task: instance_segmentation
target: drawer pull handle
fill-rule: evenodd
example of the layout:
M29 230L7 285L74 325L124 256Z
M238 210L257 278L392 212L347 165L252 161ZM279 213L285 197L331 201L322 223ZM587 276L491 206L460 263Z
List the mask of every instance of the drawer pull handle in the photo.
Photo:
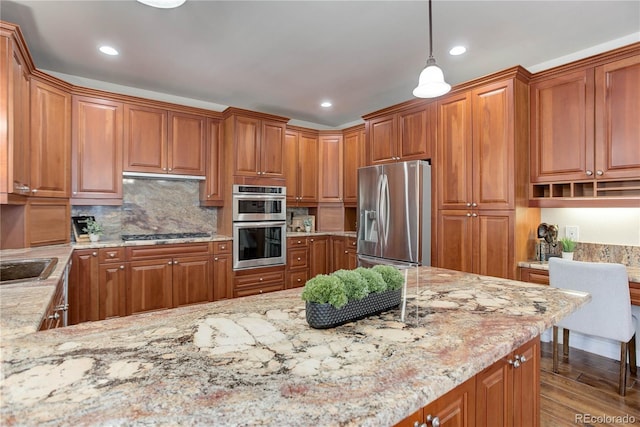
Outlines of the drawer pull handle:
M301 259L302 258L298 257L297 260L300 261Z
M97 256L97 252L92 252L92 256L95 256L93 257Z
M109 256L110 258L114 258L115 257L115 253L110 253Z

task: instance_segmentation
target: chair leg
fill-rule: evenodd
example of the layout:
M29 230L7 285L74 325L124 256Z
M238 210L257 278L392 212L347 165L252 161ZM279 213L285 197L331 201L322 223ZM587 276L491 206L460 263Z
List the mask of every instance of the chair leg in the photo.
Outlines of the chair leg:
M569 351L569 336L570 330L565 328L563 330L563 356L568 359Z
M621 342L621 349L620 366L619 385L619 389L618 391L621 396L625 396L626 392L626 382L627 372L626 365L627 351L627 347L628 347L626 342Z
M637 371L636 348L636 335L634 334L631 339L628 343L628 349L629 357L630 371L632 374L637 375Z
M557 326L553 326L553 336L552 340L553 342L552 353L553 365L553 369L552 369L554 373L558 373L558 328Z

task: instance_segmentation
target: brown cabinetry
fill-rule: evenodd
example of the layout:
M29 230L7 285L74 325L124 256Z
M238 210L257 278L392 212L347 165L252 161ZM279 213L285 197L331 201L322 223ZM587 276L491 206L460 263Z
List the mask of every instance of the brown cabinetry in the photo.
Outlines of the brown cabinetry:
M30 142L31 196L46 197L69 198L71 175L70 169L71 155L71 94L47 82L32 77L30 87L31 92L30 113Z
M414 160L424 160L432 157L432 145L435 136L436 122L436 106L435 101L427 104L421 104L379 116L365 116L367 141L369 153L369 164L373 165L399 161Z
M223 177L221 164L223 157L223 144L221 132L222 127L219 120L208 118L206 122L206 170L205 181L200 183L200 201L202 206L220 206L224 203Z
M343 196L343 141L342 134L327 134L321 133L319 141L319 169L320 173L319 186L319 202L342 202Z
M366 157L365 134L363 126L358 126L344 131L343 135L344 139L344 156L343 186L343 200L345 205L356 205L358 196L357 173L357 169L366 165Z
M312 278L319 274L326 274L329 272L330 256L329 258L330 251L329 240L329 236L325 235L323 236L316 235L308 237L309 253L309 278Z
M285 136L284 163L284 169L285 185L287 188L287 202L288 206L311 204L316 203L318 198L318 134L310 131L296 130L288 127Z
M205 123L207 119L203 116L126 103L124 113L125 118L124 127L124 172L162 173L205 176Z
M70 239L70 207L68 199L50 198L31 198L28 202L26 208L26 214L25 231L27 246L31 247L55 244L68 243Z
M436 228L436 250L437 266L463 271L509 278L516 278L516 259L526 259L530 245L530 234L540 220L538 210L527 209L526 181L528 136L526 130L528 95L525 72L517 67L507 72L512 78L495 79L490 83L444 97L438 101L438 132L435 168L437 201Z
M72 264L69 277L68 300L69 305L68 318L68 323L72 325L92 320L98 320L97 314L98 300L98 253L97 249L88 249L84 250L75 250L72 256Z
M335 236L331 236L331 255L332 259L331 266L331 271L336 271L342 269L347 269L349 270L357 268L357 249L356 247L357 243L355 237Z
M580 61L542 73L531 83L531 198L534 205L545 206L635 206L640 195L640 151L637 147L640 140L640 122L636 119L640 114L640 100L636 95L640 90L640 43L599 56Z
M72 103L72 145L71 149L72 161L72 204L121 204L122 200L123 122L123 104L118 102L103 99L80 96L73 96Z
M307 237L288 237L287 242L286 282L285 285L285 289L304 286L309 277L309 246Z
M98 250L98 259L99 263L98 274L97 319L95 313L90 320L102 320L114 317L126 316L126 267L127 267L124 248L103 248ZM94 308L96 296L92 295L91 301Z
M234 272L234 297L240 297L276 291L284 289L285 279L285 266L278 266L276 267L259 268L243 270L238 270Z
M46 310L40 325L39 330L49 330L65 326L64 321L65 311L67 311L67 306L65 303L65 278L61 278L56 287L54 295Z
M213 281L213 300L229 299L233 298L232 261L232 241L223 241L221 242L212 242L213 249L212 250L213 255L212 270L211 274Z

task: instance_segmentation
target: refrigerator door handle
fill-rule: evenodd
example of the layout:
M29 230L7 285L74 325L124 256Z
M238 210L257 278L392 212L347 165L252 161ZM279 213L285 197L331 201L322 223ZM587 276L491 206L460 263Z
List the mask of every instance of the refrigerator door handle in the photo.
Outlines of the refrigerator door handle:
M376 229L377 237L377 241L381 242L383 236L382 225L383 217L384 213L383 209L384 209L383 205L382 192L383 187L384 175L379 175L378 177L376 193L376 219L377 231Z
M384 219L383 217L384 224L383 231L384 241L385 247L388 243L389 226L390 216L389 214L390 202L389 185L388 180L388 176L385 174L383 178L383 186L384 208Z

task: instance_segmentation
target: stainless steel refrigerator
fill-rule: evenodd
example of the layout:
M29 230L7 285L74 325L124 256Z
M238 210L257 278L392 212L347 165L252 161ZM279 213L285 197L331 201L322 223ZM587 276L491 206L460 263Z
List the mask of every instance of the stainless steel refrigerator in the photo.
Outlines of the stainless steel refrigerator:
M430 265L431 251L431 167L427 161L410 161L399 163L358 168L358 222L357 241L358 265L368 267L378 264L391 264L402 268L419 265Z

